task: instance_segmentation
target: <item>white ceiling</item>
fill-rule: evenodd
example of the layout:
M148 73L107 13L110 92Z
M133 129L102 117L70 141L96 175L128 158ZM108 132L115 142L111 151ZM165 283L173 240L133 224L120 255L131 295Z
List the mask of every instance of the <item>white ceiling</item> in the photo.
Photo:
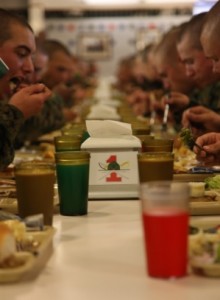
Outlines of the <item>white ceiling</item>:
M29 5L40 5L49 10L72 10L80 8L83 9L104 9L108 8L113 9L120 9L127 8L125 9L134 8L165 8L192 7L195 0L119 0L121 1L115 0L9 0L11 1L5 0L0 0L0 7L5 8L25 8Z
M62 0L64 1L56 0L29 0L34 2L38 1L42 1L46 9L65 9L63 8L73 9L79 7L91 9L111 8L115 9L122 8L148 8L156 7L163 8L170 7L168 8L177 7L192 7L194 0L119 0L121 1L115 0Z

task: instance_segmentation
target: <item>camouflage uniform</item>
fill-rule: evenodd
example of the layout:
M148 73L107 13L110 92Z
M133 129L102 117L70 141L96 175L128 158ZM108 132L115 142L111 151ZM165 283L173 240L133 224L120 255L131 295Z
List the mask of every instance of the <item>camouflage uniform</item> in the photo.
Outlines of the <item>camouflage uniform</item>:
M202 90L198 89L194 89L192 93L189 95L190 99L190 102L189 107L191 107L197 105L201 105L206 107L216 112L219 112L220 114L220 82L217 82L204 88Z
M15 138L19 131L24 121L24 117L21 111L16 108L15 106L7 104L0 102L0 114L1 118L0 123L0 170L2 170L6 167L13 161L14 155L14 142Z
M179 111L175 112L174 116L175 122L175 127L177 131L179 131L181 127L181 123L182 115L183 111L187 109L194 106L201 105L206 107L216 112L220 113L220 82L217 82L210 85L209 85L202 89L195 88L188 94L190 101L188 106L182 111Z
M18 149L23 146L25 141L31 141L35 140L40 136L55 130L59 129L64 126L65 122L62 109L63 109L63 103L61 98L57 94L53 94L51 98L46 101L43 108L39 114L28 119L24 123L21 129L16 138L15 143L15 148Z
M151 81L147 79L146 79L143 75L141 83L140 81L139 83L138 81L134 79L133 83L135 87L142 89L144 91L149 92L147 91L151 92L149 91L159 90L163 89L163 85L161 81L159 80L155 80Z

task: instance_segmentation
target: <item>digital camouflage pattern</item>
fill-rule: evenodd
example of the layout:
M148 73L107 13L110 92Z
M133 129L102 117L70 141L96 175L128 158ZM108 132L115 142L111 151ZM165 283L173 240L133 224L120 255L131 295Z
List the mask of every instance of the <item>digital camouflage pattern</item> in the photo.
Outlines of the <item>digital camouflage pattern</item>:
M65 119L64 118L62 108L63 110L63 102L61 97L54 93L46 102L45 100L44 106L39 114L30 118L25 121L18 134L15 141L15 148L18 149L22 147L26 141L32 141L36 140L39 136L59 129L63 127L65 123Z
M195 88L189 94L190 103L189 104L185 109L198 105L201 105L206 107L218 113L220 113L220 81L206 87L202 89ZM174 113L175 127L178 132L180 130L182 126L181 125L182 114L184 110L183 111L179 111Z
M189 107L191 107L197 105L201 105L206 107L216 112L220 112L220 82L217 82L215 83L206 87L202 89L194 89L192 93L189 95L190 99L190 102Z
M24 118L22 112L15 107L15 106L3 103L0 102L0 117L1 115L0 124L0 170L2 170L8 166L13 160L14 156L14 144L15 138L19 131L24 121Z

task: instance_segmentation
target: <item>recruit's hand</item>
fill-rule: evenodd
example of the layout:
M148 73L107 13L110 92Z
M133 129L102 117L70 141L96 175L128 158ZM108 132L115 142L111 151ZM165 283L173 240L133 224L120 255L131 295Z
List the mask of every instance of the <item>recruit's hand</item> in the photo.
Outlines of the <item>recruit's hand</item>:
M16 106L23 114L24 118L28 118L38 113L39 113L43 106L45 101L51 96L51 91L43 84L32 84L34 85L27 86L21 89L12 96L9 101L9 104Z
M173 110L182 110L186 108L189 103L189 97L187 95L177 92L171 92L167 95L164 95L162 98L162 102L163 100L164 104L169 104L172 111Z
M220 115L217 113L203 106L196 106L186 110L183 114L182 119L182 123L183 127L191 127L193 134L197 136L203 134L207 132L215 131L219 131L220 129Z
M57 85L53 88L53 91L62 97L64 101L66 100L68 101L73 98L73 96L75 89L73 85L69 86L63 83L61 83Z
M211 132L213 133L208 133L201 136L196 139L196 143L204 149L206 151L202 151L197 147L195 146L192 150L196 153L197 157L198 160L206 162L219 162L220 160L220 156L219 158L220 152L220 133Z

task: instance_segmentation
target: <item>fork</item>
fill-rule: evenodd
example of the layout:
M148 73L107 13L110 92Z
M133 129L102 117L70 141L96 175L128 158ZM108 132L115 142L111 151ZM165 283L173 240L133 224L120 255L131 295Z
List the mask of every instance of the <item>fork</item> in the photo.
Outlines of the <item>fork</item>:
M190 125L188 128L190 130L192 137L192 139L191 139L189 144L190 148L193 148L194 146L198 148L199 149L201 150L199 151L203 151L208 154L209 154L203 147L196 143L195 138L194 140L192 129Z

